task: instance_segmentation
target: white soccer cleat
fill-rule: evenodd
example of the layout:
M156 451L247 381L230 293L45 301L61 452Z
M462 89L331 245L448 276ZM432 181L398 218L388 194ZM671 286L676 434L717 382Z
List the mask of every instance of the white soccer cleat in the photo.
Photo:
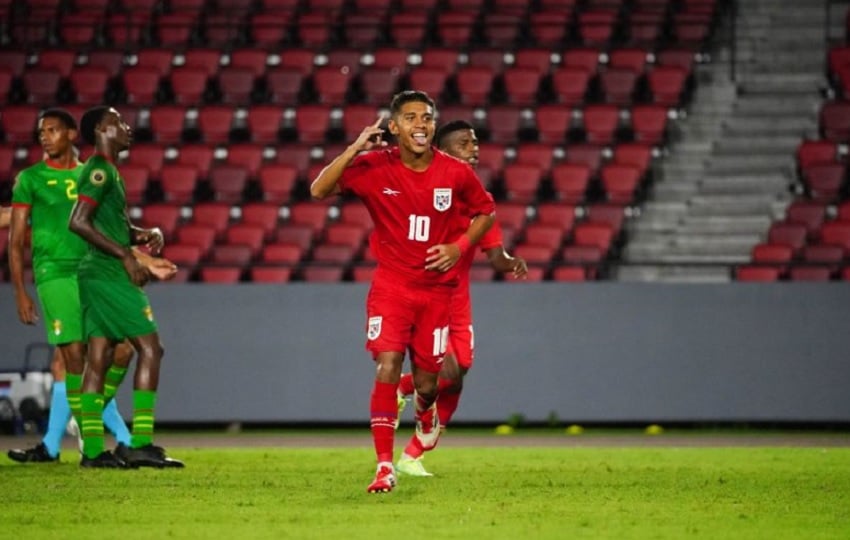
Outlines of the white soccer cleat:
M434 475L426 470L422 462L422 458L414 458L407 455L403 454L396 465L396 470L401 473L409 476L420 477L430 477Z
M78 424L72 415L66 426L66 431L68 434L77 438L78 446L80 453L82 453L84 446L83 439L81 435L81 431Z

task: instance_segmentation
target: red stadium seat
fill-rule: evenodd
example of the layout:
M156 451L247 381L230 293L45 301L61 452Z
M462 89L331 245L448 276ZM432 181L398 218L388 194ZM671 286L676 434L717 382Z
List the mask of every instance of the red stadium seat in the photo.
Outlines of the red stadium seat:
M171 70L174 56L174 50L169 48L141 48L137 54L137 60L135 66L142 68L149 68L154 70L158 73L159 77L166 77Z
M3 50L0 50L0 66L4 67L10 71L13 77L21 77L25 70L27 65L27 53L22 50L16 50L7 49Z
M397 68L373 68L365 69L360 75L360 82L366 103L379 104L384 104L388 103L397 90L401 71Z
M638 142L633 143L623 143L619 144L614 148L613 159L613 163L624 165L628 165L636 167L639 171L642 178L651 167L652 159L652 146Z
M190 105L199 105L203 102L209 76L207 71L203 68L182 66L173 69L168 78L174 95L175 102L179 104Z
M602 161L602 157L603 147L593 144L575 144L567 147L567 151L566 162L584 164L588 166L590 170L591 176L597 174Z
M605 48L610 44L613 34L617 18L616 11L608 9L589 9L581 12L578 17L579 21L578 31L582 44L587 47L594 47Z
M631 125L635 140L649 144L655 145L659 145L663 144L665 139L668 120L668 112L666 107L662 105L652 104L634 105L630 112Z
M850 222L838 221L828 221L821 226L819 233L819 243L839 246L846 252L850 252Z
M633 202L635 197L636 192L640 184L641 175L640 170L636 167L629 165L612 163L602 166L600 173L600 179L608 201L615 203L629 204Z
M620 122L620 111L616 105L608 104L593 104L584 107L582 115L582 125L584 129L586 142L593 144L602 144L607 145L613 143L616 137Z
M514 67L525 68L529 68L533 69L543 76L549 73L552 68L552 54L550 50L546 48L535 48L527 47L516 50L514 54Z
M385 14L373 11L365 13L350 13L345 16L343 26L347 44L354 47L372 48L379 42L382 36L382 32L385 19Z
M445 47L464 47L469 45L471 39L476 17L476 13L465 11L443 11L437 14L437 33L440 43Z
M281 66L277 66L268 70L265 78L270 100L272 103L286 105L293 105L297 103L304 83L305 76L299 69Z
M794 251L789 245L779 244L761 243L754 246L751 251L751 259L754 264L770 264L775 265L784 272L794 257Z
M365 205L359 202L348 202L340 207L340 211L338 221L340 223L355 225L364 230L369 231L373 228L373 223L370 215Z
M522 111L519 107L511 105L492 105L487 110L486 123L487 131L489 135L488 139L492 142L501 143L512 143L517 140L517 135L519 132L522 120ZM453 116L449 118L457 118Z
M656 66L647 74L647 81L653 102L670 107L675 107L681 105L688 74L684 69L674 66Z
M819 115L819 125L825 139L837 142L850 142L850 102L846 101L832 101L822 104Z
M620 105L628 105L632 103L636 89L639 76L635 72L630 69L618 68L609 68L599 73L599 83L605 102Z
M445 69L432 67L420 66L411 70L409 74L410 87L418 89L427 93L434 98L439 98L445 88L448 77L448 73Z
M280 216L280 208L277 204L273 204L262 202L257 203L248 203L243 205L241 209L242 213L239 223L262 227L266 238L272 238L276 229L277 229Z
M250 178L255 178L264 162L264 146L252 143L240 143L238 144L231 144L228 148L227 156L225 162L227 165L238 166L245 168Z
M285 283L290 281L293 273L291 268L272 266L252 266L249 271L250 279L252 282L259 283Z
M530 266L545 265L551 262L554 258L556 254L556 250L545 246L528 244L515 245L512 251L514 256L523 258Z
M821 282L830 281L832 278L833 272L829 267L821 266L799 265L792 267L789 272L789 277L791 281Z
M736 278L738 281L751 282L774 282L779 281L781 272L779 268L775 267L745 265L736 268Z
M455 76L461 103L472 105L486 105L494 82L495 74L489 67L460 67Z
M847 172L846 165L843 163L830 163L814 164L802 170L802 174L807 193L813 200L823 202L831 202L838 199L843 188Z
M197 17L192 13L185 13L166 13L160 14L157 18L155 26L155 36L159 45L166 47L185 47L190 41Z
M597 203L591 204L585 207L586 219L585 223L601 223L611 228L615 237L622 229L625 218L625 205L622 203L609 202L611 203Z
M130 165L142 166L148 169L153 179L158 179L165 160L165 146L154 143L134 143L128 153L126 163Z
M176 233L177 243L198 247L201 251L201 257L206 257L215 243L216 234L216 230L209 226L205 225L187 224L177 229Z
M308 225L304 225L287 223L276 230L274 238L275 242L286 244L293 244L297 246L303 251L307 251L312 248L313 242L316 234L312 226Z
M189 68L202 71L206 75L204 82L205 84L207 78L215 76L219 70L221 59L221 53L219 49L207 47L194 47L184 51L184 61L183 68Z
M519 14L502 12L497 11L485 13L483 19L484 39L488 46L504 48L512 48L515 44L520 35L523 19Z
M69 83L76 97L77 103L91 106L105 102L105 95L111 75L105 68L89 66L79 66L74 69L69 78Z
M772 244L782 244L791 247L795 254L799 252L806 243L807 235L807 231L804 225L780 222L775 222L770 225L767 236L767 241Z
M216 232L217 237L223 235L230 221L230 205L218 202L197 203L193 207L190 223L195 224L211 226Z
M575 106L583 104L587 95L592 74L583 67L563 66L552 73L552 84L558 102L563 105L570 106Z
M209 181L210 187L213 192L215 200L225 202L238 203L243 200L243 196L248 180L249 172L244 166L238 165L221 164L212 166L209 172Z
M320 232L324 227L327 220L327 216L328 210L326 206L309 203L297 203L291 207L290 214L289 223L300 225L306 225L311 227L315 233Z
M160 175L160 184L162 188L166 202L177 204L188 204L194 201L194 194L197 187L198 179L198 172L194 167L183 165L167 164L163 166Z
M43 50L39 54L35 66L31 67L28 71L47 71L52 70L58 72L61 79L69 77L74 67L77 54L74 50L66 48L52 48Z
M795 200L786 208L786 222L805 226L808 234L811 235L819 229L823 223L826 217L826 204L820 202L803 200ZM841 211L839 206L839 212L838 219L841 219Z
M321 244L314 248L312 255L312 261L316 263L339 265L347 265L354 261L356 253L356 249L352 246L347 245Z
M575 218L576 208L574 205L560 202L545 202L537 205L536 223L549 225L558 227L566 234L570 233L575 223Z
M162 105L150 108L149 122L154 141L161 144L173 144L181 142L182 138L186 108L178 105Z
M46 106L54 104L57 100L57 94L62 76L58 70L51 68L31 68L24 72L21 79L27 94L27 102Z
M559 144L565 141L572 122L572 110L568 107L558 104L540 104L535 111L536 125L540 142Z
M252 250L249 246L238 244L235 245L227 244L213 246L209 258L210 262L219 265L227 265L236 266L244 268L248 266L252 259Z
M230 139L230 131L233 124L234 110L232 106L226 105L205 105L198 108L197 126L201 134L201 138L208 144L220 144L227 143Z
M329 13L313 12L307 12L301 14L296 25L297 34L300 42L303 46L308 47L319 48L325 46L329 41L331 37L332 27L332 17Z
M503 73L503 79L509 102L517 105L526 106L534 105L538 102L537 95L542 73L533 68L527 67L515 67L507 69Z
M530 33L535 44L540 47L549 47L555 49L560 49L567 35L567 30L570 26L572 18L572 12L565 10L544 10L532 12L529 17L529 21Z
M258 257L264 244L266 234L266 230L260 225L245 223L237 223L229 226L225 232L225 241L227 245L243 245L250 248L252 258Z
M150 174L149 170L146 166L134 165L125 165L121 165L120 173L124 186L125 193L128 205L138 205L145 202L145 194L148 187Z
M243 268L242 266L205 266L200 268L199 273L201 281L205 283L230 284L238 283L241 279Z
M179 151L175 163L194 167L198 172L199 178L203 179L207 179L214 157L214 150L211 146L204 144L184 144L179 147ZM137 145L133 145L134 152Z
M276 105L256 105L248 108L246 121L248 130L253 142L262 143L277 143L283 115L283 107Z
M299 141L303 143L321 143L325 141L325 137L330 125L330 118L331 110L330 106L324 105L304 105L297 108L295 121L296 129L299 135Z
M559 201L575 204L583 202L589 185L591 173L590 169L587 165L579 163L561 163L554 167L551 174L553 188Z
M251 94L254 88L256 78L252 69L243 67L227 66L219 70L217 78L219 88L221 92L221 101L224 103L240 105L248 105L251 101Z
M146 227L159 227L162 231L166 241L170 240L173 236L181 216L181 210L179 206L172 204L149 204L142 207L142 216L139 225Z
M530 142L521 144L516 147L516 153L514 163L530 164L539 167L542 173L546 176L550 171L553 165L555 148L551 145L544 143L539 143Z
M392 14L390 19L389 30L392 41L396 46L404 48L417 48L421 46L424 41L428 25L428 13L424 11L405 10Z
M277 48L283 42L288 38L289 29L292 22L292 14L284 12L267 13L256 13L250 16L249 31L253 42L256 46Z
M537 198L537 193L539 189L542 176L542 172L539 166L529 164L519 163L513 163L505 166L503 172L503 178L506 196L509 201L525 203L533 203Z
M552 270L552 277L553 281L564 282L583 282L587 280L586 272L584 268L579 266L558 266Z
M801 256L802 260L808 263L826 265L832 272L836 272L843 261L847 252L842 246L827 244L819 244L817 245L808 245L803 248Z
M647 61L647 54L646 50L638 48L621 48L610 51L609 55L609 60L608 64L609 68L625 69L631 71L636 75L641 75L644 71Z
M556 225L535 222L527 225L523 233L524 239L524 243L534 245L541 245L555 250L559 249L563 241L565 233L564 229Z
M574 229L574 242L576 245L593 246L598 247L603 253L607 253L611 247L614 237L614 229L609 225L603 223L583 222L576 225Z
M523 203L507 202L500 202L497 209L496 218L505 233L509 235L505 229L515 232L523 230L525 226L527 218L527 205Z
M323 283L328 283L339 282L343 280L344 268L340 267L308 266L302 270L304 280L308 282Z
M421 52L421 62L420 66L426 68L433 68L442 70L445 74L453 74L456 70L459 64L460 58L460 54L458 50L454 48L436 47L429 47Z
M165 245L163 252L163 256L181 267L186 267L189 271L198 265L202 257L202 251L198 246L179 243Z
M269 202L281 204L290 202L293 190L298 180L298 171L296 167L292 165L282 164L266 164L261 167L258 173L258 179L263 195L263 200Z
M295 244L289 243L275 243L264 246L262 250L261 260L265 264L285 265L293 267L297 265L303 258L306 250Z
M347 245L353 247L357 253L363 246L367 235L370 230L357 224L336 222L328 225L325 230L324 235L324 243L338 245Z
M805 169L812 165L820 163L831 163L837 161L837 147L835 142L824 140L804 140L799 145L796 152L797 162L800 169Z

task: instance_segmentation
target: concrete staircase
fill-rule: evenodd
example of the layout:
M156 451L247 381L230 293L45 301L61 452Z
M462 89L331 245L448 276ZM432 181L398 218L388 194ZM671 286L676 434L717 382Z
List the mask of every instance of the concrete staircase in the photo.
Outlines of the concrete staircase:
M638 219L628 224L629 240L623 254L623 264L614 270L615 280L632 281L722 282L731 280L733 265L749 262L751 247L762 240L771 222L782 215L792 195L790 187L796 182L794 152L803 137L817 137L817 114L825 81L824 6L819 2L801 2L790 0L749 0L739 1L737 81L730 80L730 47L722 45L713 62L698 66L697 91L686 118L679 121L678 140L662 163L658 180Z

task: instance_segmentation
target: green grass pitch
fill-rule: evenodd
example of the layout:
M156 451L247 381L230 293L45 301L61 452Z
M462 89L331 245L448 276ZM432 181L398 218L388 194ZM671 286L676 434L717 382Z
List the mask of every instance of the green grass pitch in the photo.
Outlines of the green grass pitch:
M374 471L371 448L333 448L174 449L172 453L188 463L185 470L80 471L75 456L64 456L61 464L22 465L0 458L0 526L4 538L36 539L43 538L198 538L433 539L524 538L704 538L827 539L850 538L850 448L576 448L558 447L442 448L426 457L426 466L438 476L430 478L401 477L392 494L369 495L364 491Z

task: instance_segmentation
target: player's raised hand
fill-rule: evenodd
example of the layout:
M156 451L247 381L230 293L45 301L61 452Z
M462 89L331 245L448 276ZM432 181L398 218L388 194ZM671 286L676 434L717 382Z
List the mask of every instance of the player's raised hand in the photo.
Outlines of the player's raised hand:
M452 268L457 262L462 254L457 244L451 243L449 244L439 244L431 247L427 250L426 263L426 270L431 270L441 272L445 272Z
M527 279L528 269L526 261L521 257L515 256L514 258L515 262L513 267L512 274L515 279Z
M162 231L157 227L143 230L138 236L136 241L147 246L152 254L157 255L164 246L164 237Z
M17 293L15 299L19 318L24 324L33 325L38 322L39 318L35 304L31 297L24 291Z
M382 136L385 130L379 127L384 118L379 115L379 116L374 124L366 126L352 145L357 151L368 151L373 149L387 146L387 142L382 140Z

